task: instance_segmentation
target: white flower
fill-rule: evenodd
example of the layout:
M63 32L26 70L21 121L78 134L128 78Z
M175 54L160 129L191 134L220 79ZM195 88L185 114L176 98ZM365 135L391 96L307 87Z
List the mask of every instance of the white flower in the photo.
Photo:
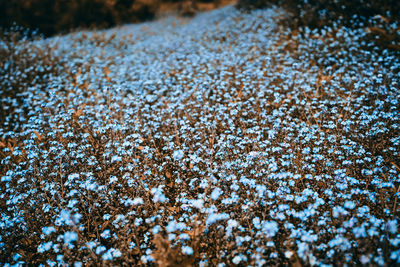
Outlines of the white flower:
M51 233L56 232L56 229L52 226L48 226L50 227L42 227L42 231L44 235L50 235Z
M229 219L229 215L227 213L223 213L219 214L217 213L213 213L208 216L206 221L206 225L211 225L220 220L224 220Z
M235 256L232 260L233 263L237 265L238 264L241 262L241 257L239 256Z
M52 245L54 244L52 243L54 242L50 241L39 245L37 249L37 250L39 253L43 253L51 249Z
M64 233L64 244L70 245L68 244L70 244L78 239L78 236L76 232L68 231Z
M183 150L177 150L173 152L173 158L176 160L180 160L184 157L184 153Z
M219 188L218 187L214 189L211 194L211 198L214 200L216 200L220 197L219 196L224 192Z
M277 233L279 229L278 224L274 221L266 221L268 222L264 222L262 226L262 232L268 237L274 237L276 233Z
M111 160L112 163L118 162L122 161L122 157L115 155L114 155Z
M294 253L291 251L287 250L285 253L285 257L289 259L291 258Z
M192 255L193 253L193 249L191 247L187 246L182 246L182 253L188 255Z
M107 252L102 255L103 260L114 260L112 259L117 258L121 256L122 254L119 249L112 248L107 251Z
M387 228L390 233L395 234L397 233L397 220L390 220L392 221L388 221L387 224Z
M162 202L160 203L167 202L168 200L168 198L163 194L162 189L163 191L162 186L158 186L160 187L154 188L151 189L151 193L155 196L153 196L153 201L156 202Z
M144 202L142 198L135 198L133 201L133 205L137 206L138 205L144 204Z
M196 199L198 200L192 200L191 203L192 206L200 210L201 209L203 208L204 200L200 199Z
M110 238L110 231L111 230L107 229L103 231L100 235L102 238L106 239Z
M98 255L105 251L107 249L103 246L98 246L96 249L96 254Z

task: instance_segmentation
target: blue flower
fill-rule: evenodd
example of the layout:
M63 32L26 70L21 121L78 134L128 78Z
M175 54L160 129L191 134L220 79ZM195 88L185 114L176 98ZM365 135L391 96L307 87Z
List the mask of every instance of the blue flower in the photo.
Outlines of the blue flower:
M173 158L176 160L180 160L184 157L184 153L183 150L176 150L178 151L174 151L173 154Z
M193 249L191 247L187 246L182 246L182 253L188 255L193 255Z

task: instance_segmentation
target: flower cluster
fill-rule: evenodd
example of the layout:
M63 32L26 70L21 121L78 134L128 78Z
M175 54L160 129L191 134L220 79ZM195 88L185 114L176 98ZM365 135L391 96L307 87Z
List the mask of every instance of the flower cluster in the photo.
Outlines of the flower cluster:
M192 19L165 18L158 21L126 26L105 31L82 32L19 44L24 47L45 48L64 65L62 72L50 72L42 79L32 78L16 99L13 95L1 100L13 111L4 116L0 130L0 260L0 264L67 265L152 265L251 266L299 264L329 266L350 264L393 265L400 263L399 191L400 167L400 59L392 51L379 50L365 40L366 28L349 29L338 24L320 31L304 28L300 34L284 27L278 21L286 12L275 8L242 13L231 6L201 14ZM31 71L34 66L24 65L24 73L15 68L14 79ZM1 88L13 89L2 79ZM27 54L33 59L35 50Z

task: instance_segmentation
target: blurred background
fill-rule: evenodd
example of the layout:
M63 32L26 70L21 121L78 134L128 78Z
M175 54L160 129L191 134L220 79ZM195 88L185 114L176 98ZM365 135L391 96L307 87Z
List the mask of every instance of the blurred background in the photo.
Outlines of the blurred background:
M67 33L73 30L100 28L106 28L121 24L139 22L150 20L169 14L177 14L183 16L193 16L196 12L212 10L232 3L238 8L245 11L253 9L269 7L273 5L281 7L288 11L288 16L282 19L285 26L294 29L308 27L312 29L320 29L327 27L340 25L352 28L362 27L367 29L368 35L373 42L380 46L393 50L400 51L400 0L254 0L0 0L0 39L5 31L11 27L11 32L24 32L24 36L28 36L26 29L37 30L39 34L46 36Z
M174 12L184 16L189 16L193 15L198 11L204 11L213 9L236 2L232 0L0 0L0 27L4 29L10 28L14 24L24 28L28 28L32 30L38 30L42 35L49 36L59 33L65 33L74 29L89 28L104 28L125 23L139 22L153 19L158 16L162 16L162 14Z

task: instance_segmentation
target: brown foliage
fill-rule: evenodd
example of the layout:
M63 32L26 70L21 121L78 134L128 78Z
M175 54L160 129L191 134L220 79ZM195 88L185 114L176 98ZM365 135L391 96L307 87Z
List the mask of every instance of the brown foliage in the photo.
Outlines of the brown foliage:
M374 43L383 48L400 51L400 40L399 27L391 27L390 23L399 22L400 16L400 2L395 0L374 1L372 0L340 0L336 1L330 0L310 0L312 1L301 0L239 0L237 4L238 8L247 10L251 9L262 8L275 5L285 8L291 15L289 19L285 21L286 25L292 28L309 27L313 29L318 28L335 25L338 23L348 27L362 27L369 26L367 40L376 42Z

